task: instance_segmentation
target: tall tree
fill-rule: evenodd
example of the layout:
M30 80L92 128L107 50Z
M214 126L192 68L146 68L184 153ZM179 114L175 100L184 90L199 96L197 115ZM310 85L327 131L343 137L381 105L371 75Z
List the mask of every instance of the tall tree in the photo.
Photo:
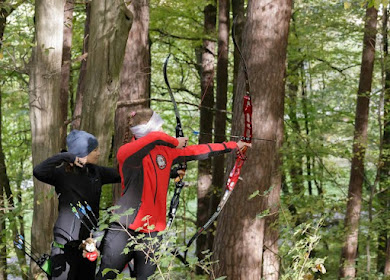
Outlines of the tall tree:
M89 132L96 136L98 140L101 153L101 163L105 165L108 161L113 133L114 115L117 99L119 94L120 78L120 71L122 67L126 44L132 22L132 15L124 1L118 0L107 0L103 1L91 1L90 28L90 33L88 47L88 56L84 90L82 102L81 129Z
M245 1L243 0L232 0L232 12L234 21L235 39L238 46L241 47L242 35L244 25L245 21ZM237 91L237 79L239 68L241 58L238 50L236 46L234 46L234 53L233 51L234 56L233 77L233 93L234 95Z
M358 230L362 199L362 190L364 178L364 160L367 142L367 133L370 95L373 75L375 52L377 17L378 10L373 6L368 6L366 10L362 57L359 85L357 96L353 150L348 195L347 209L345 219L345 230L346 234L341 254L340 270L339 273L340 278L347 277L354 278L356 274L355 262L358 244Z
M72 45L73 21L74 0L66 0L64 11L63 44L62 64L61 75L61 83L60 106L60 117L62 122L62 126L60 132L61 148L65 149L66 147L67 124L68 114L68 105L70 81L71 67L71 49Z
M284 76L288 31L292 5L291 1L279 0L270 2L265 0L255 1L250 0L248 4L247 17L242 39L242 48L244 57L247 61L248 73L252 91L253 109L253 138L263 138L271 141L254 141L241 174L242 180L238 183L234 192L224 209L219 219L214 245L214 256L219 262L215 267L216 276L226 275L228 279L277 279L279 265L269 253L265 254L263 264L263 251L268 250L263 244L272 245L269 250L277 250L277 236L264 237L264 234L276 233L268 227L276 217L279 201L281 178L279 171L279 148L281 144L284 107L283 97L284 93ZM241 63L235 100L234 112L233 133L241 133L243 127L242 108L245 85L244 69ZM269 222L257 217L262 211L271 206L271 214ZM247 199L253 193L260 193L251 199ZM265 265L273 267L264 269L264 273L261 272ZM270 191L269 196L263 196L266 191Z
M200 121L200 129L199 144L208 143L212 142L213 113L212 113L211 109L214 105L214 64L215 42L211 39L216 30L216 14L217 10L215 1L209 4L204 9L204 35L202 55L201 80L201 98ZM209 198L211 186L211 176L210 172L211 168L211 159L199 161L198 166L198 187L197 220L196 224L198 228L204 225L209 217ZM202 235L197 239L196 246L196 254L199 259L204 259L202 252L207 250L207 244L206 235ZM200 274L203 273L201 268L197 267L196 271Z
M217 79L215 111L214 128L214 142L220 143L226 141L226 117L228 82L228 53L230 22L229 16L230 6L229 0L218 0L218 47L217 70ZM213 187L210 199L210 208L209 215L211 216L217 207L220 199L220 195L224 182L224 156L220 156L212 158L212 185ZM208 249L212 251L215 227L211 227L207 235L208 245Z
M60 144L59 131L62 124L59 112L59 104L61 84L61 64L62 58L64 10L65 0L53 0L49 1L37 0L35 3L35 18L36 46L33 50L32 59L30 66L29 96L30 98L30 115L32 138L32 147L33 165L37 164L48 157L60 151ZM57 212L57 202L51 187L34 179L34 207L31 242L33 247L40 253L49 252L52 239L52 231ZM34 275L38 272L34 266L32 272Z
M126 128L128 125L128 117L130 112L141 108L150 107L150 59L149 34L149 0L137 0L130 3L129 8L134 16L133 22L127 42L123 66L121 71L120 80L120 91L117 106L115 113L115 128L114 145L113 150L115 154L124 141ZM119 187L114 188L113 199L114 201L119 198L121 189Z

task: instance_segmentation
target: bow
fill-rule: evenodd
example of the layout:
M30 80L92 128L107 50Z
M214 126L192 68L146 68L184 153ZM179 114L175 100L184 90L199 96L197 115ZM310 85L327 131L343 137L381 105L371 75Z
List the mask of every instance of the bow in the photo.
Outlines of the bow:
M184 257L178 253L177 256L184 264L188 265L188 262L186 260L188 250L192 243L199 237L201 233L205 230L216 220L234 189L238 181L241 171L241 169L247 157L246 156L247 146L244 146L242 149L237 151L235 164L234 164L233 168L229 174L229 177L226 184L224 193L219 204L218 205L216 210L209 220L202 226L190 240L187 244L187 246L184 252ZM245 76L245 86L246 92L243 98L244 128L243 136L241 138L242 142L251 143L252 139L252 105L250 92L250 88L249 77L247 69L246 62L243 56L235 39L235 26L236 18L233 22L232 35L233 42L239 53L241 59L243 63L244 72Z
M181 191L184 186L183 178L185 174L180 174L175 180L175 191L171 201L170 208L168 216L168 221L166 227L168 231L175 218L177 209L179 204L180 195ZM167 73L167 67L170 56L169 54L164 63L163 71L164 75L164 79L167 86L170 97L173 104L177 123L176 128L176 138L180 137L184 137L180 116L178 109L177 104L173 95L172 90L169 83ZM187 168L186 163L182 163L178 166L177 170L181 170L185 172Z
M41 270L49 277L51 276L51 259L49 255L48 254L44 254L40 256L37 251L33 248L31 244L27 242L23 236L23 235L19 234L18 233L13 242L16 247L29 257L32 261L36 263Z

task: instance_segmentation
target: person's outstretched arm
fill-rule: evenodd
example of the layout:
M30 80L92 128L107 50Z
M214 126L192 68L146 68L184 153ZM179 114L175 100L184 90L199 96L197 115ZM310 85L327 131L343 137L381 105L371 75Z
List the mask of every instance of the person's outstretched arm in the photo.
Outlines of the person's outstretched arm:
M231 152L237 150L238 148L237 142L229 141L230 142L202 144L188 146L181 149L177 149L173 150L174 156L173 164L195 160L204 160L210 157L215 156L222 154Z

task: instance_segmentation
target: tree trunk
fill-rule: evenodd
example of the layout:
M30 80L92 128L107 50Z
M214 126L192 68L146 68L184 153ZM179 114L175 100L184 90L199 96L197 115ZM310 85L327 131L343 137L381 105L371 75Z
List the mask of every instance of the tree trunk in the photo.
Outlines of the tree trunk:
M123 66L121 71L120 84L120 92L118 100L117 107L115 114L115 132L113 152L115 156L118 149L123 143L125 136L126 129L128 126L128 120L129 112L136 110L140 108L150 107L150 67L149 30L149 0L137 0L130 3L129 8L134 16L132 27L127 42ZM116 201L120 196L121 190L119 185L113 189L113 200Z
M214 64L215 42L209 39L204 39L203 42L202 63L201 78L201 98L200 121L200 129L199 144L212 142L213 112L209 109L214 107ZM211 187L211 159L198 161L198 186L197 219L196 226L199 227L203 226L207 221L209 217L209 198ZM215 3L206 5L204 12L204 32L206 38L210 36L215 32L216 26L216 13L217 11ZM207 250L207 235L204 234L199 236L196 242L196 254L199 260L204 258L202 251ZM202 274L203 270L197 265L196 272L198 274Z
M71 112L73 112L72 125L72 129L80 129L81 118L83 97L85 90L86 85L86 81L85 77L86 77L88 50L89 42L90 28L90 24L91 4L88 2L85 7L86 18L84 28L84 32L83 51L82 49L83 57L81 64L79 76L78 83L74 107L71 103Z
M103 1L91 1L90 31L87 66L87 70L85 80L85 90L83 94L81 123L80 128L96 136L98 140L101 154L100 164L107 164L111 147L114 122L114 114L119 93L120 77L120 72L122 65L125 51L125 47L132 21L132 16L130 12L123 1L117 0L107 0Z
M279 152L282 146L284 132L283 109L279 108L282 113L277 124L276 133L276 143L275 166L274 173L271 177L271 183L272 189L267 198L267 209L269 209L269 215L265 217L264 234L265 232L264 238L263 261L262 279L267 280L278 280L280 272L280 261L278 253L279 223L278 223L280 200L280 194L282 183L281 160ZM281 98L283 103L285 101Z
M220 262L213 267L217 277L225 275L229 279L260 279L264 277L271 279L277 279L279 264L272 252L265 252L263 261L263 251L273 251L277 248L277 244L272 236L263 237L265 233L270 234L274 232L273 228L269 227L270 223L276 216L270 216L265 224L265 218L261 219L256 216L272 205L270 213L277 213L281 180L279 161L279 149L283 132L281 125L283 121L283 103L286 53L289 21L291 13L291 1L276 0L271 2L263 0L257 1L249 0L248 5L247 19L242 39L242 50L247 63L252 92L253 109L253 137L267 139L272 141L253 141L252 148L248 152L248 159L242 170L240 181L218 220L216 237L214 243L214 258ZM233 123L233 134L241 134L243 129L242 98L245 91L245 79L241 63L235 100ZM261 197L266 190L271 190L269 197ZM249 196L258 191L260 195L248 200ZM264 244L271 247L265 249Z
M384 269L384 274L388 279L388 277L390 274L390 239L387 239L386 254L385 264Z
M32 154L34 166L53 154L58 153L60 149L60 144L59 131L62 125L59 105L61 82L61 69L63 38L64 0L47 1L37 0L35 3L35 16L36 46L33 50L32 59L30 70L29 94L30 98L30 116L32 135ZM52 188L48 185L42 183L34 178L34 208L31 238L32 246L40 253L48 253L50 250L50 244L53 238L52 233L53 225L57 215L57 201ZM32 272L35 278L38 273L37 267L32 263Z
M60 131L61 148L66 149L67 122L68 116L68 110L69 88L71 68L71 55L73 24L72 22L73 20L74 0L66 0L64 11L63 43L62 65L61 74L61 90L59 104L60 102L60 117L62 124Z
M362 191L364 176L364 160L367 137L367 132L369 109L369 104L373 72L375 53L375 40L377 20L377 10L373 7L367 8L366 14L361 69L357 99L354 136L353 153L350 176L347 207L345 222L345 230L346 234L341 254L341 258L339 276L340 278L347 277L354 278L356 274L355 264L358 242L358 231L362 197Z
M232 0L232 6L233 20L235 20L234 26L235 34L235 39L238 46L241 47L242 38L242 34L245 22L245 7L244 9L245 1L243 0ZM233 78L233 93L234 95L237 91L237 79L241 58L239 52L236 46L234 46L234 55ZM234 99L233 97L233 101L234 103Z
M229 0L219 0L218 18L219 16L218 25L218 49L217 72L217 78L216 101L215 108L216 108L214 124L214 142L219 143L226 141L226 110L227 102L228 80L228 51L230 24L229 15L230 5ZM209 217L215 212L221 197L221 191L225 182L224 169L225 163L224 156L223 155L212 158L212 191L210 196ZM207 248L211 251L213 246L213 242L215 231L215 225L211 225L207 235L208 244Z
M3 6L5 2L5 0L0 0L0 35L0 39L2 43L4 32L6 26L6 22L7 18L10 13L7 9L3 8ZM2 44L1 43L0 46L0 50L2 46Z

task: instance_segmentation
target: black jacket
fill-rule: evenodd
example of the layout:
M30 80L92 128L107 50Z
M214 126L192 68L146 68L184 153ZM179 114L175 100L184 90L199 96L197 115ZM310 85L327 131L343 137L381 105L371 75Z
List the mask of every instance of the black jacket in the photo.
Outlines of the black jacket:
M80 212L79 207L76 206L79 202L86 206L86 202L90 205L97 219L99 215L99 207L102 185L112 183L120 183L120 177L117 170L92 164L87 164L83 169L76 166L69 166L69 163L74 163L76 156L70 153L66 152L52 156L35 167L33 171L34 176L39 180L43 182L54 186L59 200L58 211L58 217L54 229L54 236L57 241L66 239L68 241L85 239L89 237L89 231L79 220L72 211L71 203L76 207L80 216L90 229L92 229L91 221ZM86 211L94 223L95 223L92 213Z

